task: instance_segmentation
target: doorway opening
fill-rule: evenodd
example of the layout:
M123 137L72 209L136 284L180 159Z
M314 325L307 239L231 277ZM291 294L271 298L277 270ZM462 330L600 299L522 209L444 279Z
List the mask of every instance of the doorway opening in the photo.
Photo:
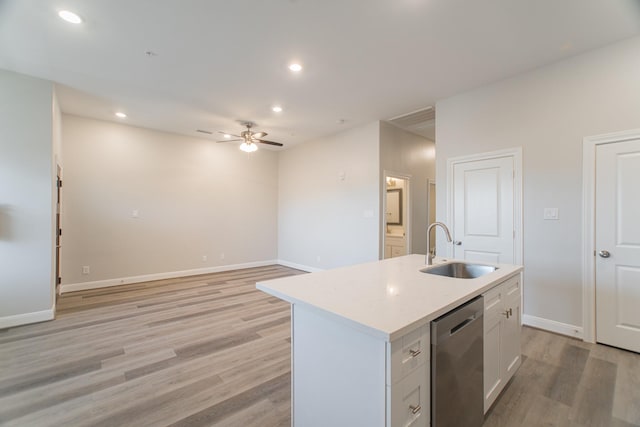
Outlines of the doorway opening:
M411 233L410 208L410 179L407 175L394 174L385 172L385 194L383 206L383 230L382 230L384 250L383 258L386 259L405 255L410 253L410 237Z

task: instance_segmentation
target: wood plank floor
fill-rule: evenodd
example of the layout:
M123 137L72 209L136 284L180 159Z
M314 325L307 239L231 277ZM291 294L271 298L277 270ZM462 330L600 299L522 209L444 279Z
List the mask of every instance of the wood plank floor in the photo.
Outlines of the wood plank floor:
M289 305L254 289L256 281L303 273L283 266L264 267L65 294L58 301L58 315L56 321L0 330L0 426L290 426L290 316ZM640 426L640 355L604 346L587 344L565 337L525 327L523 331L523 364L485 419L485 426Z
M288 304L254 289L256 281L304 273L281 265L256 268L64 294L59 300L57 320L0 331L0 424L10 426L278 426L290 424L290 309Z
M523 363L485 418L484 427L530 426L613 427L640 426L640 355L604 345L587 343L567 337L523 326L522 345Z

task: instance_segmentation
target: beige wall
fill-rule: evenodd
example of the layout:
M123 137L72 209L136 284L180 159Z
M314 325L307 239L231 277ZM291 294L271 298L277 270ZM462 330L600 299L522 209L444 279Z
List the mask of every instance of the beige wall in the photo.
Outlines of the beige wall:
M295 264L310 269L325 269L378 259L379 248L380 218L379 128L378 121L318 140L297 146L280 153L279 167L278 234L278 258L291 265Z
M189 271L275 260L277 251L277 153L263 149L249 155L240 151L235 144L217 144L211 141L63 114L64 185L63 190L63 285L105 281L164 273ZM90 266L90 274L82 275L82 266ZM138 210L138 218L133 217L133 210Z
M434 142L422 137L398 128L386 122L380 122L380 162L381 180L384 180L384 171L391 173L397 173L411 176L410 180L411 208L411 244L410 253L426 254L427 202L427 180L435 178L435 146ZM381 184L384 189L384 181Z
M447 158L514 147L523 147L524 253L525 276L524 289L524 313L535 318L559 322L569 326L582 326L581 252L582 248L582 145L584 137L640 127L640 37L636 37L488 86L441 101L437 105L436 137L438 146L437 179L439 189L445 189ZM559 207L559 221L543 221L544 207ZM438 219L445 220L446 194L442 190L438 192Z
M52 108L53 96L53 86L50 82L0 70L0 162L0 328L49 319L53 316L53 288L52 261L53 257L52 206L52 131L54 116Z

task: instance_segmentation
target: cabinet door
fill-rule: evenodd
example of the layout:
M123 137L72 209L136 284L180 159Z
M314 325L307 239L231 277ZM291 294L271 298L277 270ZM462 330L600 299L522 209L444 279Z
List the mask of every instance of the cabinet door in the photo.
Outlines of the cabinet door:
M484 325L484 393L484 412L487 412L499 394L503 387L503 354L501 344L503 340L504 326L500 313L492 316L486 316L485 312Z
M396 257L405 255L405 250L404 246L392 246L392 257Z
M515 292L506 300L505 309L509 311L509 318L504 317L503 357L502 355L504 365L503 370L504 381L507 382L513 375L520 365L521 361L521 343L520 339L521 333L521 303L520 292Z
M521 361L520 333L521 317L521 299L520 276L514 276L491 289L484 294L485 311L484 316L484 390L485 396L484 409L486 413L520 365Z
M430 423L430 389L429 370L426 363L399 382L387 388L390 398L390 427L427 427Z
M391 245L386 244L384 248L384 258L386 259L391 258L392 249Z

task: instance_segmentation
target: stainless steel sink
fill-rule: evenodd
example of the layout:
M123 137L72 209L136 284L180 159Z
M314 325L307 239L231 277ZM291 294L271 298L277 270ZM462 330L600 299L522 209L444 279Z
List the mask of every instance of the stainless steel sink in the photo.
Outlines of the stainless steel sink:
M495 271L498 267L487 265L455 262L435 266L427 267L420 270L420 272L449 277L467 279L476 278Z

